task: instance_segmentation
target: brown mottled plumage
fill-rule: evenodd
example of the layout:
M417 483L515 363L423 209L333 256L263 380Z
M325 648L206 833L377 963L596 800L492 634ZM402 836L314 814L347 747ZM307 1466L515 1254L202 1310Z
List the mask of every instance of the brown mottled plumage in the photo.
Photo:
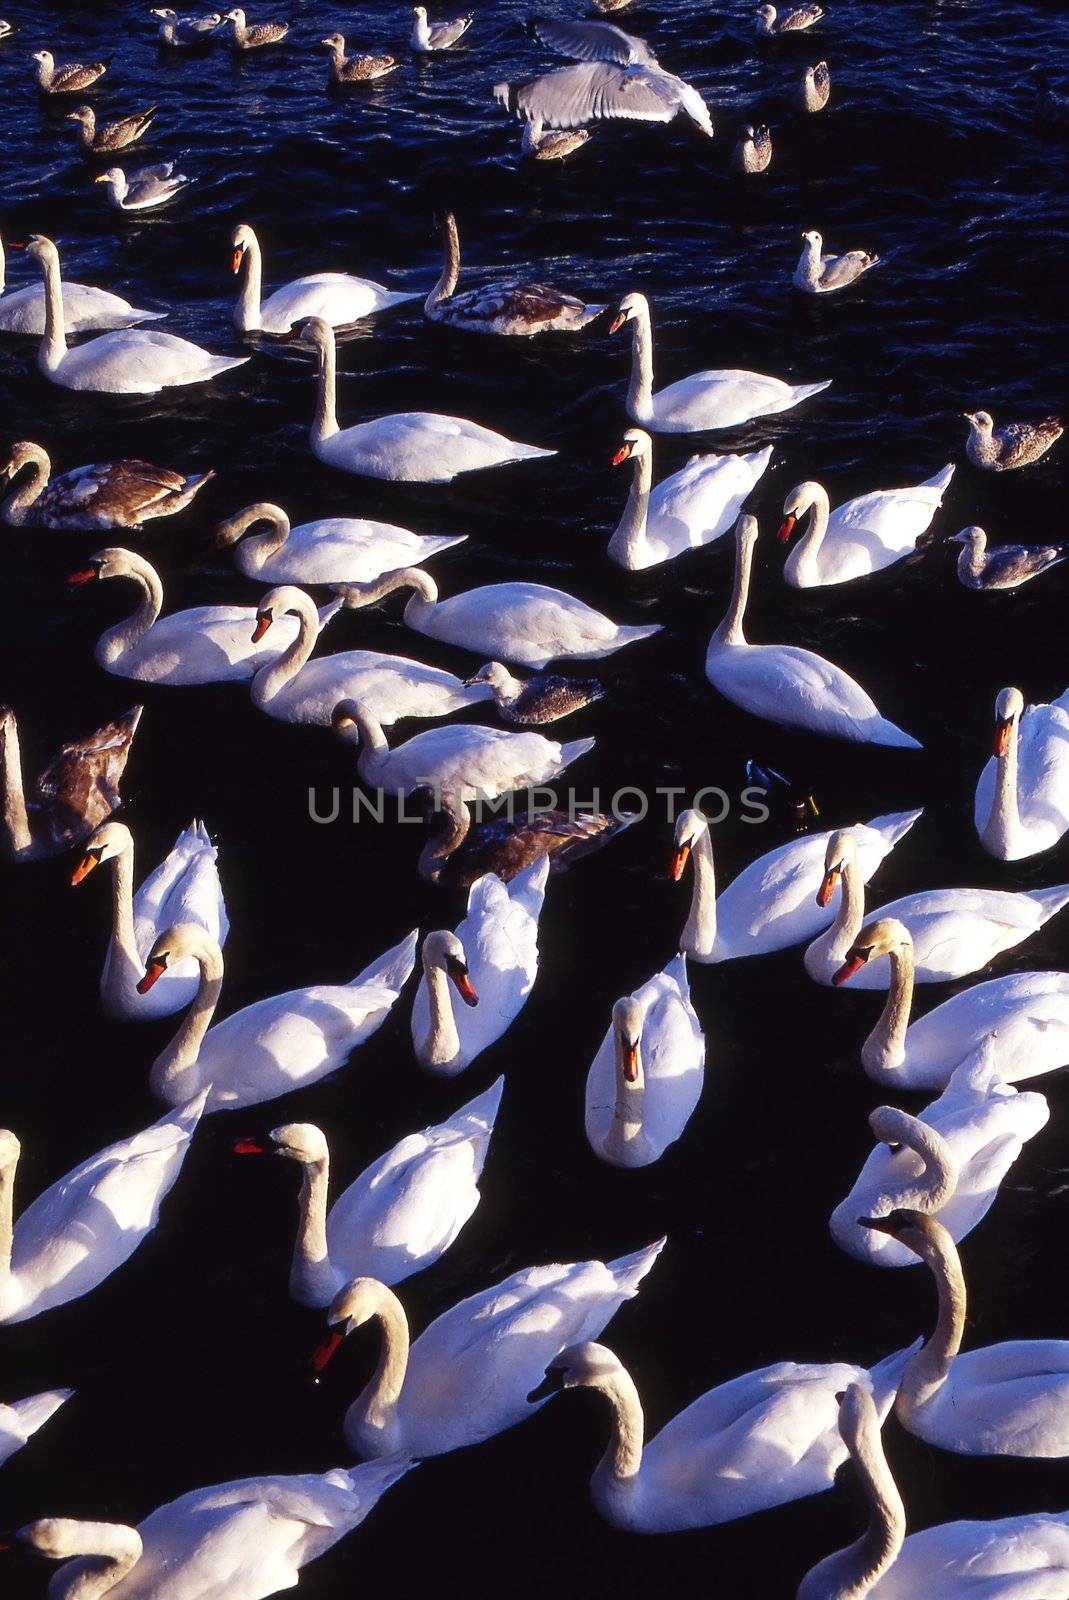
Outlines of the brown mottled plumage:
M15 716L9 707L0 707L0 764L2 768L4 829L8 852L20 861L53 855L85 840L121 803L119 787L143 707L138 704L121 717L80 739L64 744L39 776L29 797L25 795Z
M448 212L442 219L444 262L441 277L425 303L425 314L430 320L470 331L507 336L527 337L543 332L579 329L607 308L603 306L590 306L577 297L541 283L499 283L455 294L460 268L460 247L455 218Z
M321 45L329 47L332 52L329 73L329 83L337 85L357 84L373 81L396 69L398 64L392 56L357 55L352 57L345 56L346 40L342 34L336 32L320 41Z
M244 10L235 8L224 15L223 21L232 22L232 49L243 51L256 49L282 42L290 32L290 23L271 22L248 25Z
M577 860L598 850L638 819L633 816L615 817L599 813L529 812L521 801L513 815L497 816L473 829L470 809L466 802L452 795L436 797L429 787L415 790L411 798L424 807L430 833L419 857L419 873L426 881L443 886L468 887L487 872L493 872L506 883L544 856L549 856L551 872L564 872Z
M1017 422L995 428L990 412L980 411L963 414L970 425L966 448L967 457L976 467L999 472L1023 467L1040 459L1062 435L1064 428L1060 418L1052 416L1035 423Z
M143 461L131 459L85 465L51 479L51 463L45 450L27 440L14 444L9 459L0 470L0 477L15 478L24 468L32 468L32 475L22 487L13 490L0 507L0 517L10 526L40 526L63 530L103 531L120 528L137 529L150 520L172 515L184 509L215 475L214 470L191 477Z
M561 719L603 697L605 689L598 679L576 679L550 674L536 674L524 680L516 677L500 662L488 662L475 674L466 680L465 687L487 683L493 691L496 708L503 721L519 725L540 726Z
M762 36L771 36L806 30L824 17L823 8L818 4L806 4L778 13L776 7L770 4L763 4L756 13L756 32Z
M40 92L47 95L59 95L86 90L107 72L107 64L103 62L84 64L67 64L57 68L52 55L48 50L35 52L32 58L37 64L36 79Z
M158 111L158 107L152 107L145 111L110 123L98 125L93 109L88 106L83 106L68 114L67 119L79 124L79 138L84 150L89 153L106 153L128 148L143 138Z

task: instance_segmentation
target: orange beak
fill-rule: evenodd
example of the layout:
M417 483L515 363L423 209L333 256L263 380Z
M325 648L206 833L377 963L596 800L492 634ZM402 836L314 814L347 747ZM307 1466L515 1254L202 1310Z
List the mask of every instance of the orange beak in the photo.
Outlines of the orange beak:
M260 642L270 628L273 620L269 613L257 614L256 624L251 641L254 644Z
M239 1155L261 1155L267 1153L267 1148L261 1141L254 1139L238 1139L232 1146L233 1153Z
M146 994L154 985L166 970L166 963L161 960L155 960L150 962L144 975L137 984L137 992L142 995Z
M67 581L69 585L76 586L84 584L94 580L98 577L98 573L95 567L88 567L77 570L70 574Z
M840 986L844 984L858 972L865 964L865 958L858 955L850 957L834 975L832 981L835 986Z
M610 326L609 333L614 334L623 326L627 319L625 314L621 312L616 315Z
M623 1053L623 1069L625 1080L629 1083L635 1083L639 1075L639 1048L636 1042L625 1041Z
M452 971L450 975L454 984L465 1003L470 1007L476 1007L479 1002L479 997L467 972L460 972Z
M796 516L792 514L788 514L784 518L779 527L778 532L778 537L780 542L784 543L788 542L794 530L797 520Z
M344 1341L344 1333L332 1330L325 1337L316 1348L312 1357L312 1367L314 1372L318 1374L324 1370Z
M669 873L673 881L678 882L682 878L692 847L685 843L676 847L672 854L669 864Z
M235 247L232 252L231 270L235 274L239 273L245 252L239 247Z
M825 908L830 904L839 874L837 869L833 868L826 872L819 889L816 898L818 906Z
M997 723L993 745L993 753L996 758L1001 758L1005 756L1009 747L1011 732L1013 725L1012 719L1001 720Z
M616 452L612 458L611 465L614 467L621 465L629 458L631 452L630 445L625 443Z
M90 874L99 863L99 858L91 853L87 853L73 870L70 880L71 886L77 886Z

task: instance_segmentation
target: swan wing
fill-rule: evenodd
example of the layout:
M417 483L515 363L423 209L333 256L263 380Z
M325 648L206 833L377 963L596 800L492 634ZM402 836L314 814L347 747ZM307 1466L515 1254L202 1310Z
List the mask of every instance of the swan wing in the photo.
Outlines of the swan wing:
M755 714L780 723L799 723L819 731L831 731L863 741L868 738L872 722L882 720L873 701L855 680L835 664L811 651L786 645L762 645L731 649L727 654L723 693Z
M73 1390L53 1390L7 1404L0 1403L0 1466L25 1444L73 1394Z
M695 456L678 472L657 485L651 493L647 510L647 537L662 541L673 548L684 549L705 545L720 537L733 526L743 503L766 469L772 453L769 448L754 455Z
M362 519L334 518L294 527L281 548L249 574L270 583L324 584L371 583L383 574L426 561L431 556L464 541L467 536L422 536L395 525Z
M229 368L245 364L246 358L214 357L197 345L173 335L146 329L126 329L106 333L68 351L59 368L63 383L69 387L93 389L103 392L153 393L162 388L205 380Z
M912 1600L929 1590L934 1576L940 1582L940 1600L1047 1600L1069 1590L1069 1514L1035 1514L982 1522L961 1521L940 1525L909 1536L892 1568L872 1590L873 1600Z
M190 923L204 928L220 946L225 943L229 927L217 865L217 853L203 824L194 823L180 834L172 851L143 881L133 898L135 944L144 958L159 932L178 923Z
M1069 1065L1069 975L1057 972L1028 972L999 977L964 990L908 1026L905 1069L924 1069L927 1074L949 1074L986 1040L992 1040L995 1066L1004 1081L1012 1083Z
M412 297L393 293L376 281L340 273L325 272L301 277L274 291L263 303L261 309L261 327L268 333L288 334L294 323L308 317L320 317L335 327L346 326L400 301Z
M385 728L402 718L429 718L443 716L475 702L479 691L466 689L461 680L451 673L408 658L355 650L311 660L270 699L262 702L264 710L292 721L329 726L334 707L342 699L357 699Z

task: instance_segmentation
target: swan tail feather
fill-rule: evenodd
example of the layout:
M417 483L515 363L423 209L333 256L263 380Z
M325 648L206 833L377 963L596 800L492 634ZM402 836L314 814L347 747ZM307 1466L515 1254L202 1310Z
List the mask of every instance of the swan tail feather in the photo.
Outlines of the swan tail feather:
M923 814L924 808L918 808L911 811L880 815L870 820L866 826L882 834L890 847L896 845L910 830Z
M1046 921L1064 908L1069 902L1069 884L1031 892L1029 897L1041 907L1044 913L1042 921Z
M569 742L561 745L561 770L594 748L596 741L592 736L588 738Z
M16 1413L21 1428L28 1438L45 1424L64 1403L76 1392L72 1389L58 1389L44 1392L10 1404L10 1409Z
M792 403L796 404L820 393L830 387L833 380L825 380L815 383L793 386L792 391Z
M914 749L918 750L923 748L923 744L918 740L884 717L874 719L867 741L890 747Z
M652 1268L658 1256L667 1242L667 1236L662 1236L659 1240L642 1250L608 1263L608 1269L613 1275L620 1291L629 1297L636 1295L643 1280Z
M368 1511L386 1491L420 1463L409 1456L396 1455L361 1463L350 1469L333 1469L326 1476L339 1487L347 1490L366 1501Z
M413 930L404 940L377 958L347 985L354 988L369 984L379 984L388 989L399 993L413 971L419 931Z
M939 472L929 479L925 481L922 487L938 490L940 498L949 486L955 474L955 464L949 463Z

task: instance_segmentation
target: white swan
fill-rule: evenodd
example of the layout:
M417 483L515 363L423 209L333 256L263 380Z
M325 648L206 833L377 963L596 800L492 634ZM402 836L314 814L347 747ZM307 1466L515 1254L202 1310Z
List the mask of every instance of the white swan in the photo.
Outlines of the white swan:
M447 211L442 220L444 259L441 275L424 302L424 313L428 320L467 331L499 336L530 337L546 331L578 331L608 308L604 305L592 305L542 282L501 281L456 294L460 271L460 246L455 216Z
M0 1404L0 1466L28 1442L29 1438L38 1431L73 1394L74 1390L65 1389L45 1392L22 1400Z
M527 1002L538 972L538 927L551 862L544 856L506 883L491 872L476 880L468 892L467 913L454 932L442 931L426 935L422 953L423 972L413 1006L410 1029L417 1061L431 1072L451 1076L461 1072L506 1032ZM450 980L466 1005L458 1016L450 996Z
M194 960L175 962L145 996L137 992L148 954L158 935L179 920L202 927L221 947L227 939L229 924L217 867L217 850L203 824L195 822L178 836L174 847L134 893L134 841L128 826L111 820L98 827L83 846L81 859L71 875L72 886L81 883L100 863L112 861L112 933L105 958L100 987L103 1009L108 1015L135 1021L152 1020L183 1010L196 996L200 973Z
M644 1440L644 1419L639 1392L630 1374L610 1349L586 1341L566 1350L551 1363L542 1392L585 1387L605 1395L612 1410L612 1430L608 1446L591 1479L592 1498L605 1521L634 1533L660 1533L722 1524L828 1490L847 1454L837 1428L836 1394L853 1382L870 1392L880 1418L887 1415L910 1351L898 1352L868 1370L846 1362L824 1364L785 1362L752 1371L709 1390L676 1415L648 1442Z
M406 1136L366 1168L329 1208L330 1152L325 1134L312 1124L289 1124L272 1130L270 1137L275 1153L301 1165L300 1218L290 1274L290 1294L301 1305L324 1308L355 1277L370 1276L391 1287L433 1264L451 1246L480 1203L479 1184L505 1082L501 1079L440 1124ZM258 1140L240 1140L234 1146L238 1154L263 1154L271 1147Z
M690 860L694 872L691 904L679 947L692 960L709 963L774 952L809 940L833 920L832 900L820 906L815 897L824 877L824 863L830 832L797 837L752 861L718 896L712 842L708 821L700 812L688 808L677 817L669 875L678 882ZM919 810L878 817L850 829L856 840L859 868L867 883L885 858L923 813Z
M303 276L274 291L265 301L261 302L262 278L262 255L258 238L250 225L242 223L232 233L232 270L236 276L245 268L233 317L235 327L242 333L261 331L268 334L289 335L294 324L304 317L321 317L334 328L348 328L370 315L419 297L413 294L393 292L375 281L338 272L325 272Z
M918 1089L945 1088L955 1068L986 1044L999 1077L1006 1083L1020 1082L1069 1066L1069 973L1054 971L1016 972L967 988L911 1023L909 1019L915 978L913 941L908 928L897 919L881 917L862 928L852 948L845 953L849 964L864 950L872 956L888 955L891 979L883 1012L862 1049L861 1058L867 1074L877 1082L895 1087Z
M929 1340L907 1365L896 1399L896 1415L904 1427L930 1444L960 1454L1055 1458L1069 1455L1069 1340L1015 1340L960 1353L966 1318L966 1288L954 1240L938 1220L919 1211L903 1209L881 1218L867 1219L867 1226L891 1236L927 1263L936 1283L939 1305L938 1323Z
M989 1052L984 1047L955 1070L944 1093L917 1117L885 1105L872 1113L868 1123L879 1142L867 1158L850 1192L831 1213L831 1236L849 1255L880 1267L915 1266L917 1255L887 1236L860 1225L858 1219L882 1216L901 1208L918 1209L937 1218L956 1242L964 1238L978 1225L993 1204L1003 1180L1027 1142L1047 1124L1050 1109L1042 1093L1019 1092L1001 1081Z
M421 535L396 525L359 518L323 518L291 528L288 516L278 505L259 501L234 514L216 527L216 542L223 546L235 545L234 563L246 576L272 584L338 584L371 582L387 572L416 565L466 540L467 535L451 536ZM247 533L255 524L267 524L261 532Z
M62 282L62 300L64 329L67 334L125 328L139 322L162 319L168 314L137 308L118 295L70 280ZM0 333L41 337L46 331L46 296L43 282L37 282L6 294L6 263L3 243L0 239Z
M41 1193L15 1220L14 1184L22 1146L13 1133L0 1129L0 1325L19 1323L89 1293L126 1261L157 1224L160 1204L177 1180L207 1097L202 1091L143 1131L97 1152Z
M705 660L706 678L728 699L748 712L785 726L799 727L848 741L920 749L921 743L882 716L866 691L838 666L812 651L789 645L750 645L743 628L758 530L756 519L744 514L736 526L736 558L733 593L727 612L710 639Z
M630 419L651 431L673 433L724 429L787 410L829 387L831 380L795 387L777 378L746 370L728 369L705 370L681 379L653 394L653 343L649 302L641 293L628 293L622 300L609 332L615 332L629 321L633 324L632 368L626 406Z
M141 601L131 616L101 633L94 652L97 663L111 674L140 681L181 685L251 680L263 664L274 661L297 640L298 623L287 614L269 644L261 646L262 635L255 637L257 608L245 606L198 606L160 617L164 595L159 575L147 560L134 552L113 546L96 552L84 567L71 574L68 582L78 586L114 578L131 578L141 591ZM336 601L318 613L322 624L340 608Z
M878 917L896 919L908 928L914 947L916 982L937 982L957 978L980 969L1033 934L1069 902L1069 884L1054 888L1025 892L961 888L922 891L881 906ZM808 947L804 960L806 970L815 982L838 986L850 980L854 988L885 989L890 985L890 964L885 954L857 943L865 917L865 892L853 836L841 830L830 837L825 858L826 872L819 893L822 906L827 904L838 883L842 889L838 912L831 928Z
M245 364L247 358L217 357L188 341L166 333L136 328L105 333L71 350L67 347L59 255L54 242L42 236L32 235L27 253L43 267L45 294L45 328L38 354L38 367L46 379L68 389L101 393L155 394L165 389L209 381L222 373Z
M995 704L996 732L993 754L981 772L975 794L974 821L979 840L988 853L1002 860L1019 860L1053 848L1069 829L1069 689L1051 703L1026 706L1020 690L1011 687L1000 691Z
M593 738L560 744L532 731L516 732L461 723L425 730L393 749L388 746L381 724L359 701L343 700L334 709L331 726L342 739L359 747L357 770L367 785L405 796L420 786L468 799L477 794L488 800L514 790L550 782L596 744Z
M926 482L909 488L875 491L840 504L832 513L827 492L818 482L806 481L796 486L786 497L779 533L781 541L788 541L797 523L810 513L810 522L803 537L790 553L784 566L784 578L795 589L843 583L887 568L913 553L921 536L928 530L956 470L951 463Z
M744 502L766 470L773 452L772 447L745 455L734 454L693 456L684 468L652 487L652 439L642 428L627 430L611 464L618 466L630 458L636 466L623 516L609 543L607 553L611 559L629 570L643 570L714 542L733 527Z
M665 1242L663 1238L645 1249L606 1264L598 1260L529 1267L445 1310L410 1346L408 1324L402 1304L389 1288L370 1278L358 1279L336 1298L328 1315L333 1332L316 1357L320 1369L348 1333L375 1317L382 1329L382 1353L374 1378L346 1411L345 1438L358 1456L386 1456L401 1450L422 1457L440 1454L488 1439L534 1415L541 1405L528 1397L549 1364L568 1344L598 1336L625 1300L634 1298Z
M297 1586L300 1569L323 1554L364 1520L386 1490L415 1465L410 1459L393 1459L324 1473L252 1478L194 1490L158 1508L135 1528L118 1524L49 1517L21 1528L18 1539L50 1560L70 1562L56 1572L47 1591L52 1600L219 1600L257 1600Z
M587 1075L585 1123L587 1139L595 1153L608 1163L628 1168L653 1164L681 1136L698 1103L704 1082L705 1038L690 998L685 955L679 954L661 972L614 1005L610 1024Z
M195 1000L171 1042L153 1062L149 1084L158 1099L174 1105L190 1094L207 1091L207 1112L259 1104L319 1080L340 1067L383 1024L413 968L416 944L415 931L372 963L347 984L318 984L256 1001L211 1027L222 985L223 963L221 948L203 929L191 924L177 924L158 937L149 954L138 992L147 993L171 965L190 957L200 966L200 980Z
M471 650L480 655L538 668L556 659L600 659L631 643L661 632L661 624L622 626L568 593L539 584L517 581L480 586L440 601L435 580L422 568L410 568L387 575L373 584L336 586L348 607L361 608L401 588L414 590L403 611L406 625L433 638Z
M336 343L333 328L319 316L301 320L291 336L316 345L318 356L317 403L310 433L311 449L318 459L339 470L392 481L445 483L466 472L499 466L507 463L556 455L555 451L519 443L467 419L429 412L394 413L339 430L336 411Z
M1050 1600L1069 1593L1069 1512L1015 1516L991 1521L961 1521L932 1527L906 1538L905 1509L887 1464L880 1436L880 1419L868 1396L857 1386L849 1386L842 1398L839 1426L856 1470L860 1474L870 1509L869 1528L853 1545L822 1560L808 1573L797 1592L797 1600L917 1600L924 1596L936 1600Z

